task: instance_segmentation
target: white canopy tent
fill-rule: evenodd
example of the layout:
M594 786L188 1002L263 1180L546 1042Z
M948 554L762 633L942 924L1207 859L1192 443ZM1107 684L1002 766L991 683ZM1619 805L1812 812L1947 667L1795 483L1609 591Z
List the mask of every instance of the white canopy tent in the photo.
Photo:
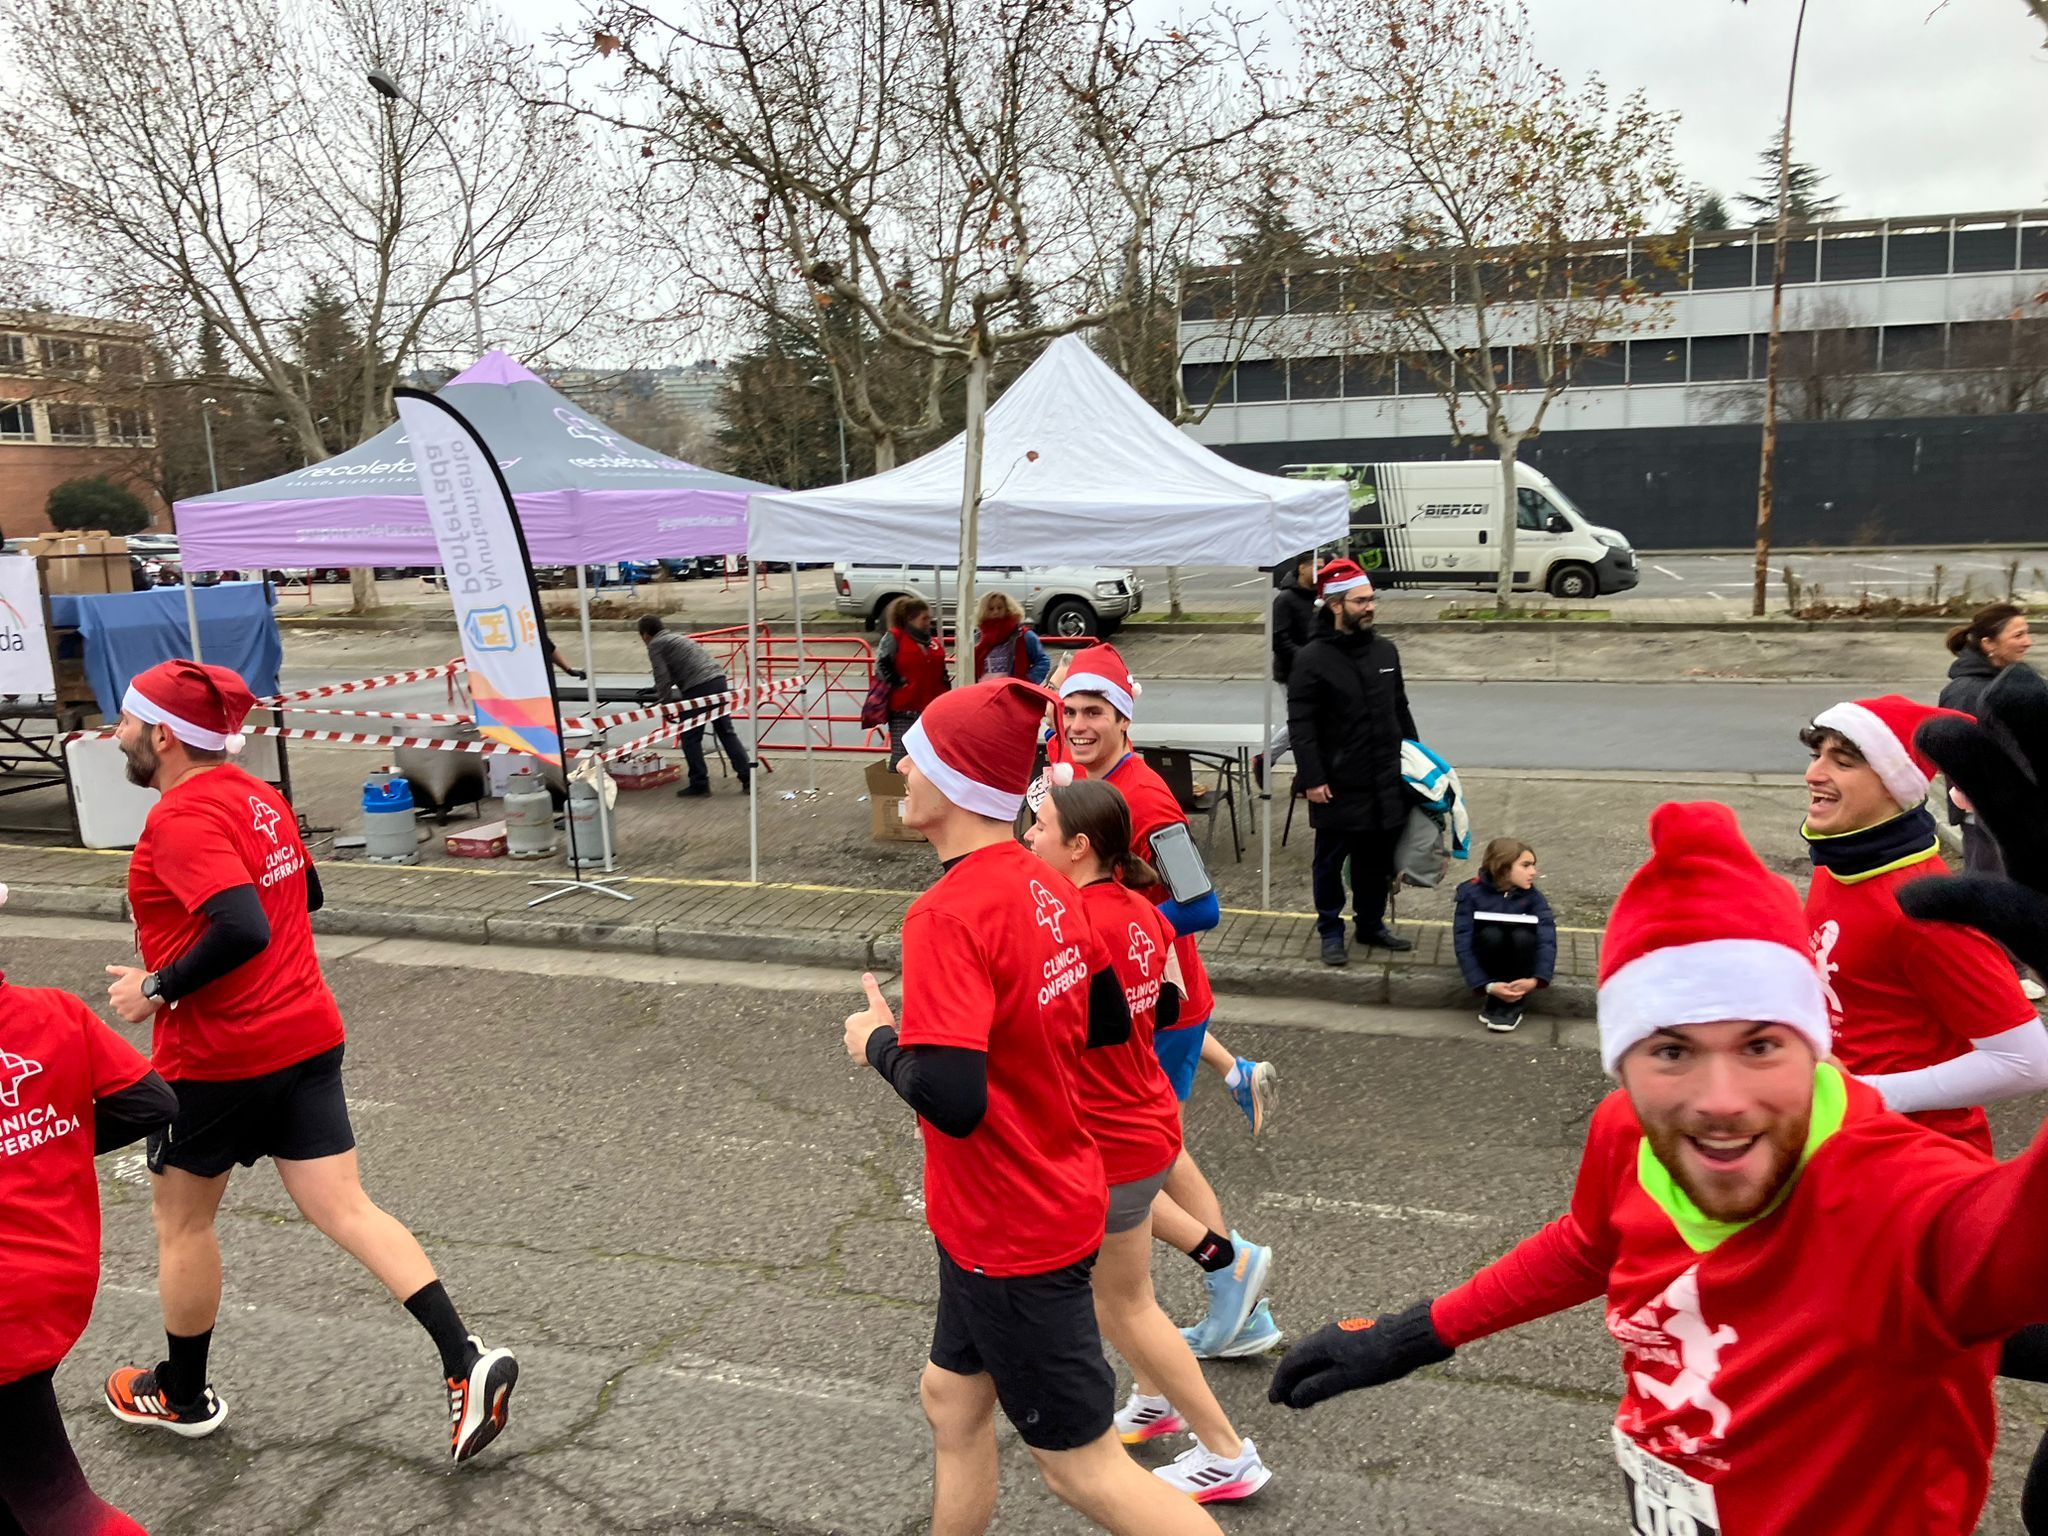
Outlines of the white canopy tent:
M995 565L1095 562L1142 565L1271 567L1346 536L1350 493L1342 482L1294 480L1260 474L1233 464L1171 426L1078 337L1056 339L988 411L982 460L978 562ZM959 563L963 484L970 468L965 434L912 463L864 480L802 492L760 492L749 497L748 552L756 559L882 561L941 566ZM1263 801L1262 868L1266 903L1270 904L1271 808ZM1267 737L1271 734L1271 688L1264 691Z

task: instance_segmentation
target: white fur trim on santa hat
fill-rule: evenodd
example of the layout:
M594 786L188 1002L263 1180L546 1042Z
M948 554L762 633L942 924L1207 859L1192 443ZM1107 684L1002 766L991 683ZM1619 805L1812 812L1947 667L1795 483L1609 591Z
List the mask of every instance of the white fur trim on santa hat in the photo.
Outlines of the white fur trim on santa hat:
M1060 694L1063 699L1076 693L1092 693L1104 697L1127 719L1135 718L1134 693L1139 688L1134 679L1130 693L1113 681L1100 675L1085 673L1072 673L1062 683Z
M1072 762L1062 761L1049 765L1048 776L1051 784L1056 787L1065 787L1074 783L1075 771Z
M240 752L245 740L241 733L224 734L208 730L183 719L150 699L131 683L124 694L121 710L147 723L164 725L184 745L208 751Z
M1654 949L1623 965L1598 988L1597 1010L1603 1068L1612 1075L1627 1051L1659 1030L1699 1024L1739 1021L1776 1022L1799 1030L1821 1058L1831 1051L1831 1029L1819 974L1810 955L1786 944L1760 939L1718 939Z
M1913 761L1907 747L1876 713L1851 700L1833 706L1814 717L1814 727L1834 732L1854 744L1896 802L1906 809L1919 805L1929 792L1930 780Z
M973 779L943 760L925 732L921 719L903 736L906 753L939 791L952 803L973 813L1003 821L1014 820L1025 798L1023 793L1002 790Z
M1373 586L1370 576L1362 572L1354 577L1337 579L1329 582L1322 587L1324 597L1340 594L1361 587L1369 589Z

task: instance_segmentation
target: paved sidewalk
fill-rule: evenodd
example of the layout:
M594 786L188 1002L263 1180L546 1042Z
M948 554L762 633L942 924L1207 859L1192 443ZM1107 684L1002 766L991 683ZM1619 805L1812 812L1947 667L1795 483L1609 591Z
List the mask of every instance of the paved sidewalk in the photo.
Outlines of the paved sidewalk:
M635 898L630 904L595 893L575 893L530 910L531 879L560 874L558 865L441 864L391 868L324 860L319 867L327 901L314 926L324 933L577 948L771 964L829 965L889 972L898 967L900 925L915 892L843 886L641 876L621 876L615 884ZM1359 951L1342 971L1321 965L1313 915L1228 907L1220 926L1201 940L1211 977L1220 987L1274 996L1413 1006L1462 1006L1470 1000L1452 956L1450 926L1442 919L1402 920L1417 949L1403 956ZM0 843L0 871L8 882L10 914L126 918L126 853ZM1590 1011L1600 935L1596 930L1560 927L1556 981L1538 1003L1539 1012L1568 1015Z

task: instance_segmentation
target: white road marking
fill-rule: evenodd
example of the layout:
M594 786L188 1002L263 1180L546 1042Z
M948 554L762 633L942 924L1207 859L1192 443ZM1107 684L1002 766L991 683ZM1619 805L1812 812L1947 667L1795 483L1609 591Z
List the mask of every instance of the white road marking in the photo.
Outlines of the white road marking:
M746 1365L710 1357L687 1356L649 1368L675 1380L708 1380L753 1391L896 1414L910 1402L908 1392L884 1396L865 1383L807 1373L800 1379L769 1366Z
M1264 575L1231 584L1233 590L1265 583L1270 579Z
M1477 1215L1402 1204L1391 1204L1272 1192L1263 1192L1256 1201L1262 1208L1362 1216L1378 1220L1412 1221L1457 1228L1475 1228L1488 1225L1487 1218Z
M1658 564L1653 564L1651 568L1663 574L1673 580L1684 582L1686 578L1665 566Z
M110 1157L106 1165L106 1172L114 1181L139 1187L148 1187L149 1181L145 1154L138 1152L125 1152Z

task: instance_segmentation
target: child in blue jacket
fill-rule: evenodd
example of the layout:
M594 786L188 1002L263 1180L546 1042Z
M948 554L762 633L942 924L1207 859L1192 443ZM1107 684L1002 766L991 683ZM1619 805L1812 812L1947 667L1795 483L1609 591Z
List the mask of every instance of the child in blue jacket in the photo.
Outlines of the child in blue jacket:
M1551 982L1556 960L1556 926L1547 899L1535 887L1538 874L1535 852L1526 844L1514 838L1495 838L1486 846L1479 875L1457 887L1454 934L1456 956L1467 983L1484 998L1479 1018L1491 1032L1510 1032L1520 1025L1528 993Z

